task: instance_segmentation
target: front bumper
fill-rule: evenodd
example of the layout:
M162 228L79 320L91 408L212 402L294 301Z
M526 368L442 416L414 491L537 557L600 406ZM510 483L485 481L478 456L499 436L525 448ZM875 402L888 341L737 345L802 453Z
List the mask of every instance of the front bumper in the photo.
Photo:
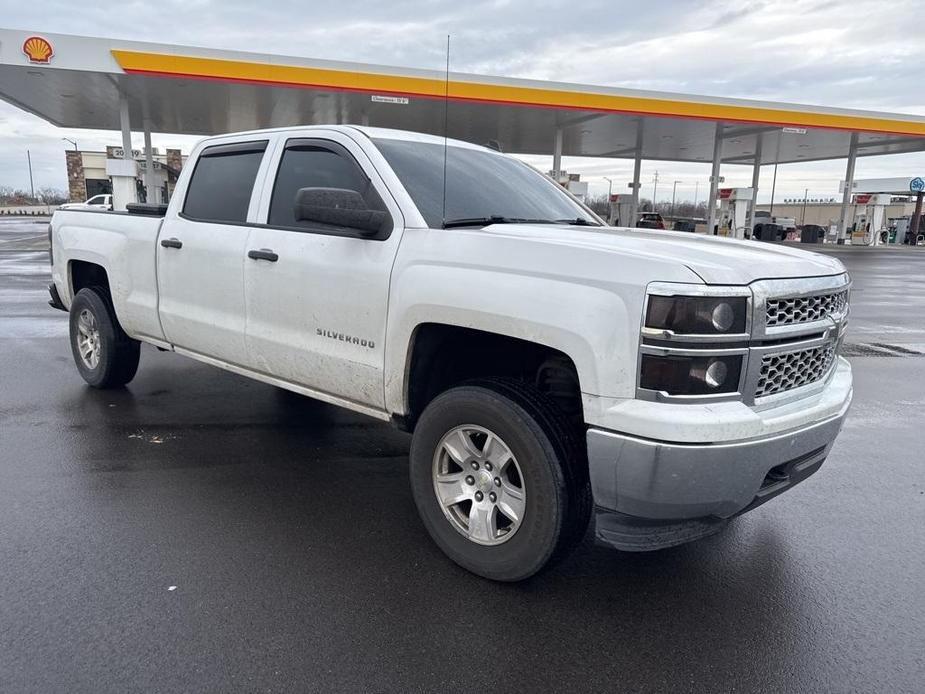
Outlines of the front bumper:
M849 373L847 386L841 396L841 406L836 413L809 425L762 437L716 443L691 443L662 441L595 428L588 430L587 443L590 476L597 513L597 535L600 540L623 549L655 549L681 543L715 532L728 518L749 510L790 488L816 471L825 459L842 425L852 397Z

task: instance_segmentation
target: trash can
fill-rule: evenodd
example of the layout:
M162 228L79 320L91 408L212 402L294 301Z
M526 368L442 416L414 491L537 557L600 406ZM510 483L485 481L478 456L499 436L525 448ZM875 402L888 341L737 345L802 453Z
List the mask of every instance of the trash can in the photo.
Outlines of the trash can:
M774 223L764 223L755 225L754 238L761 241L776 242L782 241L785 237L786 233L782 226Z
M800 239L801 243L822 243L825 236L825 230L822 226L813 224L811 224L802 226Z

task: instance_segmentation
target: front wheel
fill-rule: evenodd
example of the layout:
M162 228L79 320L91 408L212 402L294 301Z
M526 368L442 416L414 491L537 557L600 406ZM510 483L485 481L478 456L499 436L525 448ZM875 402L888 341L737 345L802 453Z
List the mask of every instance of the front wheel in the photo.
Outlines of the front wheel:
M98 287L81 289L75 296L70 307L70 339L73 357L79 373L87 383L93 387L102 389L120 387L131 381L137 370L140 353L140 343L128 337L119 324L106 290Z
M452 560L474 573L493 580L512 581L524 580L544 568L550 561L564 555L585 534L591 507L585 460L572 424L552 400L525 384L501 380L488 380L455 387L436 397L423 412L415 428L410 457L411 485L417 507L429 535Z

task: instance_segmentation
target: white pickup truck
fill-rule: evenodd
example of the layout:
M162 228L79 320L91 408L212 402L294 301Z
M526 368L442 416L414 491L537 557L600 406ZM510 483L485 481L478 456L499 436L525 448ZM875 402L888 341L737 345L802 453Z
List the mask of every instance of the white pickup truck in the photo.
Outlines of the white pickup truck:
M53 279L51 305L70 311L71 346L78 371L92 387L117 387L133 379L142 342L384 420L413 433L409 467L413 495L427 532L450 558L479 575L498 580L522 580L563 555L583 537L592 516L597 540L624 550L657 550L707 535L815 472L828 454L853 396L850 366L838 355L848 315L849 278L839 260L779 246L662 231L610 228L560 187L517 159L467 143L398 131L345 126L269 130L208 138L195 148L168 207L136 206L127 213L70 210L56 213L51 224Z
M100 194L90 198L84 202L72 203L64 203L57 208L61 210L78 209L112 210L112 194Z

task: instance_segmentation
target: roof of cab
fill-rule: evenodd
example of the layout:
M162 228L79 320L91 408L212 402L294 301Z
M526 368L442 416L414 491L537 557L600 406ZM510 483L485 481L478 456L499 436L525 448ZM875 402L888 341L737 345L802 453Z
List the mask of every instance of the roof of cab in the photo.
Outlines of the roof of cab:
M334 131L348 134L359 132L372 140L379 139L387 139L444 145L485 151L491 153L498 154L497 150L457 139L403 130L347 124L310 125L252 130L217 135L204 138L199 143L232 142L255 137L290 133L295 135L320 131Z

